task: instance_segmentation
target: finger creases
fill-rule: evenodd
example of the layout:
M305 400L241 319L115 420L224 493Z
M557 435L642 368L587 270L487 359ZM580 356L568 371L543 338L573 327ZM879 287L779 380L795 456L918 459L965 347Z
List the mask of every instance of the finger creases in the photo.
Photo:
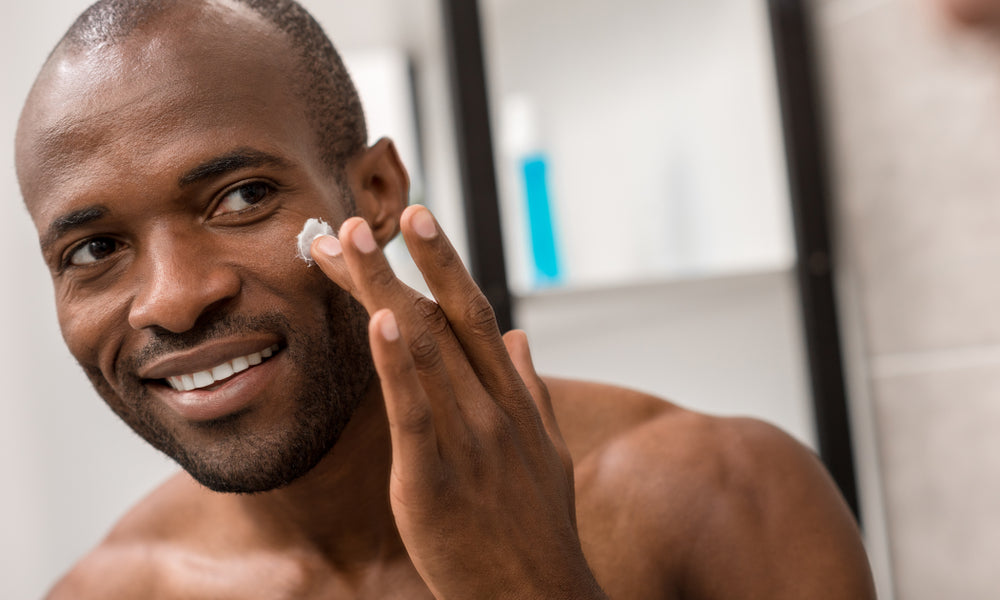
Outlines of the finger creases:
M463 380L474 375L449 324L448 318L438 305L398 279L384 255L372 237L370 227L360 217L346 220L340 233L345 263L355 287L354 295L372 315L382 308L390 308L398 321L398 325L408 343L417 371L428 390L451 390L451 376Z
M523 407L523 398L513 398L508 393L518 377L502 339L493 308L466 268L452 245L426 207L414 205L404 211L401 221L403 235L414 261L444 314L472 368L485 388L497 396L497 401L510 411Z

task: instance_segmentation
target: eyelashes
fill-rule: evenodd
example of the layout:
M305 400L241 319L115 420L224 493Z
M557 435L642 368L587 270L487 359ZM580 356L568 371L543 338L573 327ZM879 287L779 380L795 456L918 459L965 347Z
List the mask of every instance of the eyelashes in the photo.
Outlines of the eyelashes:
M102 236L87 239L73 247L73 248L66 256L63 262L63 267L81 267L93 264L105 259L113 254L122 247L122 243L110 237Z
M275 189L273 185L263 181L251 181L230 190L223 195L221 200L212 214L213 217L225 214L239 212L254 207L274 193Z
M208 219L219 219L219 224L235 225L241 222L240 213L249 213L254 212L274 196L278 190L275 184L262 180L250 180L230 188L220 194ZM72 246L59 263L60 270L91 267L106 261L128 245L113 235L100 234L83 239Z

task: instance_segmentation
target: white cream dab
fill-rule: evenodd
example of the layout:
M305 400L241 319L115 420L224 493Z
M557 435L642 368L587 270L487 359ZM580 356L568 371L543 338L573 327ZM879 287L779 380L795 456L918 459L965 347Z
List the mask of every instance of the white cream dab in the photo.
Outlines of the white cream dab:
M333 229L321 219L311 218L306 221L302 230L297 237L297 255L309 265L314 263L310 250L311 243L318 237L325 235L334 235Z

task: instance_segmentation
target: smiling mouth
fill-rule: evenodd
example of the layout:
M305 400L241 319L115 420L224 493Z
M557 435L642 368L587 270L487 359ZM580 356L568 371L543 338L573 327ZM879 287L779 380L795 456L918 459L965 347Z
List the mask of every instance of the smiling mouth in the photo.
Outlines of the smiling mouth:
M210 369L182 375L168 377L162 380L170 387L175 390L185 392L206 388L231 377L238 373L245 371L264 362L279 350L279 345L275 344L268 348L243 356L234 358Z

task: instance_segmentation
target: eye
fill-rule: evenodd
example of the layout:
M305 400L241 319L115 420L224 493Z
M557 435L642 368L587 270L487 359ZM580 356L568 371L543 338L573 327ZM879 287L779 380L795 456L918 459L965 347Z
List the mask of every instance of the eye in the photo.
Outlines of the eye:
M102 237L88 239L75 247L67 257L66 264L73 266L83 266L95 263L108 257L121 247L120 243L112 238Z
M264 182L257 181L244 184L226 193L214 211L213 216L244 210L264 200L272 191L273 187Z

